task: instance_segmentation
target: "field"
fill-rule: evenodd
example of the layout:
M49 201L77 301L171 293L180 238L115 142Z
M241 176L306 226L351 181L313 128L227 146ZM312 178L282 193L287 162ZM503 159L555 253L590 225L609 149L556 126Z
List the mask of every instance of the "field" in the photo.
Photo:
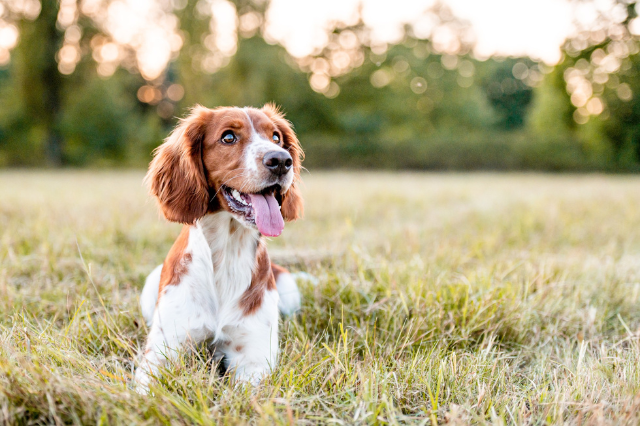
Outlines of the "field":
M135 356L147 333L137 303L146 273L162 261L180 227L161 220L141 183L143 172L40 172L8 171L0 174L0 424L639 424L640 417L640 178L631 176L567 175L314 173L305 175L306 217L269 242L272 258L293 270L310 272L319 282L300 282L304 306L299 314L282 322L280 365L259 388L237 388L217 372L206 351L186 353L166 370L150 396L139 396L130 389Z

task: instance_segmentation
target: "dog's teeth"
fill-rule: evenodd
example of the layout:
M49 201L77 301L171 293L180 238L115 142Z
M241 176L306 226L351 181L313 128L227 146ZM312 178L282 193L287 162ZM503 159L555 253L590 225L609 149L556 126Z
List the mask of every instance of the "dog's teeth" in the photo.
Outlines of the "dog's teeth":
M243 202L243 200L240 194L237 190L234 189L232 192L233 197L240 202Z

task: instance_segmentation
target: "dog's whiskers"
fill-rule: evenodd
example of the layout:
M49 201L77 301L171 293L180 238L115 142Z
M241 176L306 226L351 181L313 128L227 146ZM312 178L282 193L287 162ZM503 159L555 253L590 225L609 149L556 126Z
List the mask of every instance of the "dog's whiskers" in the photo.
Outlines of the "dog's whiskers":
M215 193L211 198L211 202L214 199L221 190L223 186L224 186L230 181L237 178L241 177L245 175L245 172L243 172L239 174L232 177L225 181L220 185L218 189Z

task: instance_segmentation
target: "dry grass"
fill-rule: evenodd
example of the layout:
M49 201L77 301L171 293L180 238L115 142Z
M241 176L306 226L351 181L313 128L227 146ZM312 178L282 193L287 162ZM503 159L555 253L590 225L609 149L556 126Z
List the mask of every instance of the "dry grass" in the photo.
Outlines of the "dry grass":
M640 424L640 237L640 178L600 176L405 174L314 174L306 177L307 219L287 227L283 236L270 242L271 254L294 270L306 270L319 278L318 286L302 282L303 310L293 319L283 320L280 365L261 387L236 390L213 369L205 352L188 354L168 369L152 396L137 396L129 387L135 353L146 335L137 303L145 275L163 259L179 228L161 221L141 185L142 173L104 172L5 172L0 175L0 398L0 423L5 424L443 424Z

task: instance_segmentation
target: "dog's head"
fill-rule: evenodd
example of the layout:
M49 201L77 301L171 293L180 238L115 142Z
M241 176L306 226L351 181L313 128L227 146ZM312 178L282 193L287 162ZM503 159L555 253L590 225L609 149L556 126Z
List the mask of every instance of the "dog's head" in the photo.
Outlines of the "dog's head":
M289 123L273 104L267 104L262 109L248 108L224 107L213 109L196 106L188 117L182 120L161 146L156 149L146 177L152 195L157 198L164 216L171 221L187 224L191 224L206 214L226 210L245 226L256 228L265 236L278 236L284 228L284 221L296 220L303 213L303 202L297 187L303 155L299 142Z

